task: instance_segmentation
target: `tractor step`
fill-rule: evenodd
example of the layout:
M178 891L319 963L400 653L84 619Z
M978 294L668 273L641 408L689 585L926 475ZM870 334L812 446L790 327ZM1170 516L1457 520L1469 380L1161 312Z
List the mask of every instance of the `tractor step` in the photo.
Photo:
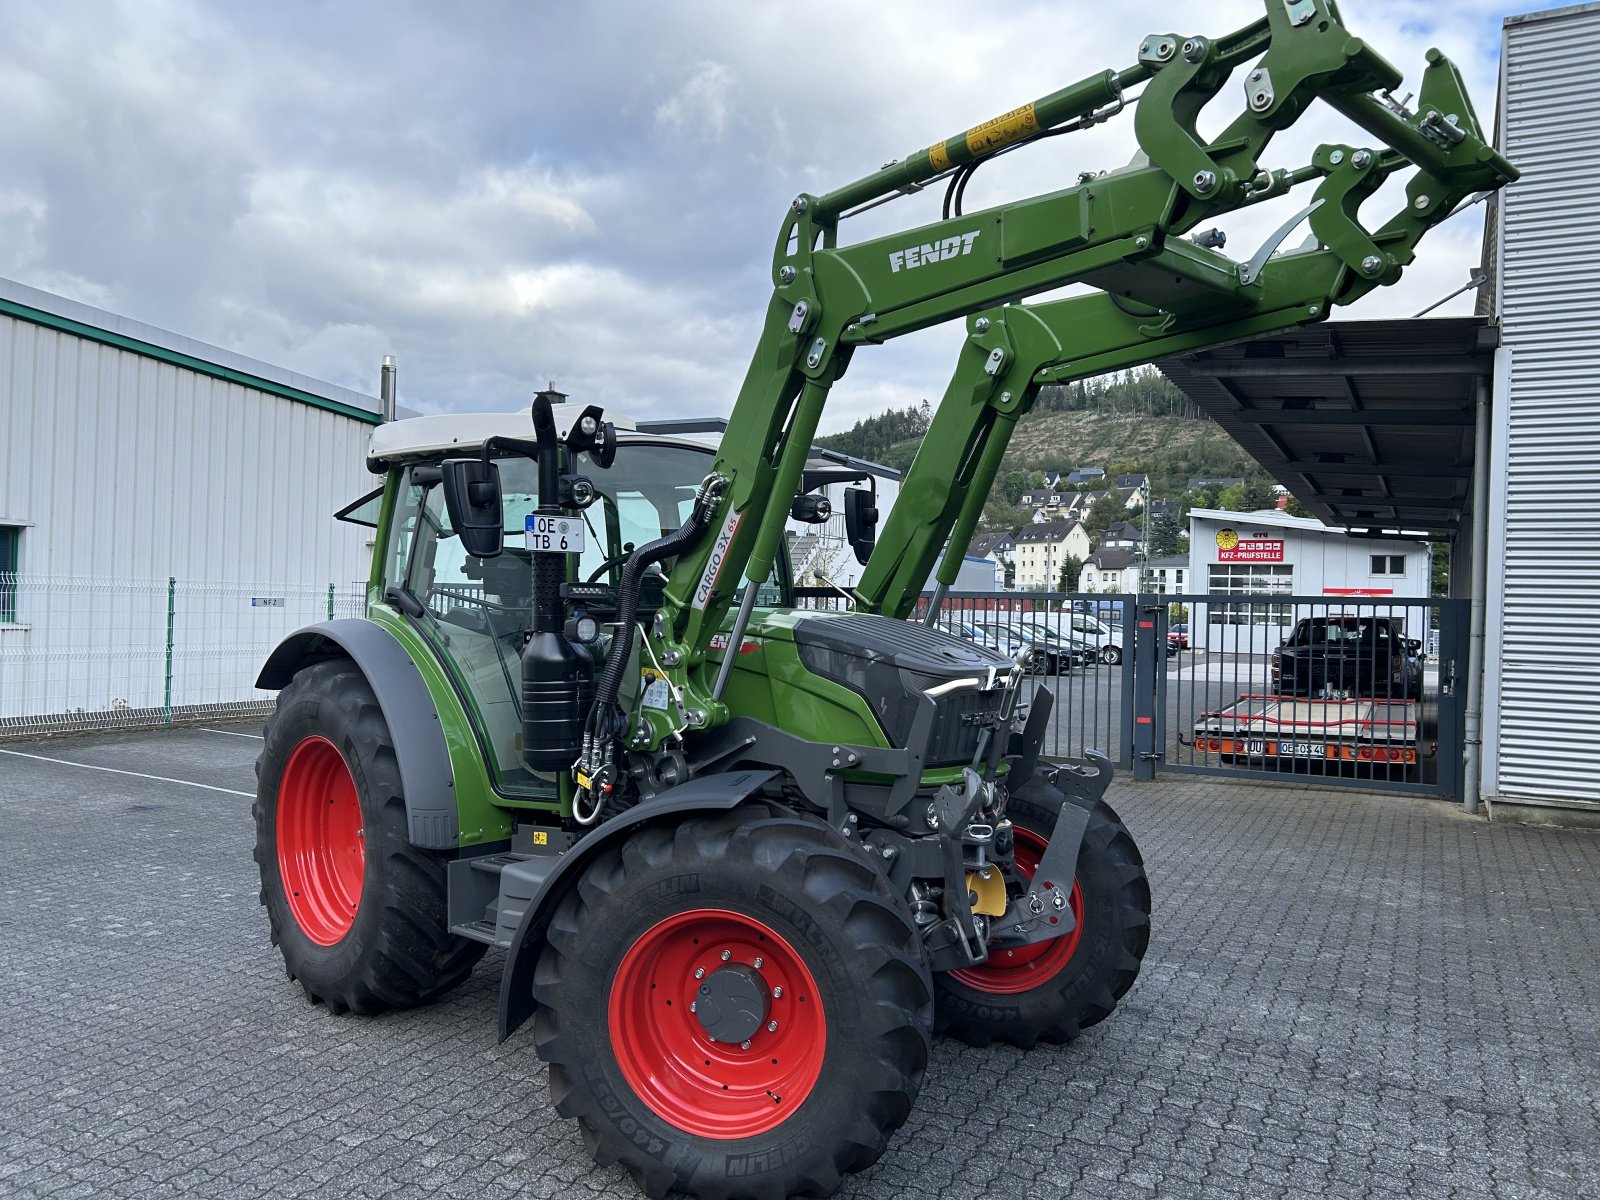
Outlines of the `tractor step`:
M503 949L509 947L527 910L560 860L559 854L530 855L508 852L455 860L448 864L448 918L451 933Z

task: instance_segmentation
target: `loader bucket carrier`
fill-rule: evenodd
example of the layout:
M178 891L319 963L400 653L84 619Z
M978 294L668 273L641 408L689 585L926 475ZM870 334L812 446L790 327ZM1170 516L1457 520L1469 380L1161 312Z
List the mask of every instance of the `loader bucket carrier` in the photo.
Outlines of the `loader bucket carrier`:
M1137 845L1102 797L1112 771L1102 754L1066 761L1043 752L1052 693L1029 684L1032 647L1010 658L935 625L1012 434L1042 387L1312 322L1399 278L1426 230L1518 174L1486 141L1455 66L1431 50L1415 104L1393 98L1402 74L1346 29L1332 0L1266 0L1263 19L1223 38L1155 32L1138 43L1135 60L1015 108L829 193L796 196L777 234L767 319L719 449L652 435L549 389L525 413L421 418L378 427L368 464L384 477L366 616L301 629L273 652L257 684L282 691L258 764L257 855L274 942L311 1000L362 1014L428 1002L461 982L487 946L502 947L501 1036L533 1019L557 1111L578 1120L598 1162L623 1161L644 1191L725 1198L825 1194L878 1157L916 1099L935 1031L979 1044L1065 1042L1108 1015L1134 982L1149 939L1150 892ZM784 525L831 516L809 456L824 404L858 348L958 318L967 322L956 370L881 532L870 489L847 490L844 520L864 570L843 613L792 608ZM1122 115L1139 149L1130 165L983 211L964 210L968 181L990 159ZM1271 139L1319 100L1350 120L1355 136L1289 168L1264 161ZM1219 217L1296 192L1301 208L1245 262L1225 256ZM844 219L939 185L940 219L846 246ZM1360 219L1363 202L1400 171L1410 172L1401 209L1375 229ZM1202 107L1232 96L1240 112L1214 139L1196 131ZM937 584L923 621L908 621L931 575ZM1026 302L1073 284L1093 292ZM1302 224L1309 242L1283 249Z

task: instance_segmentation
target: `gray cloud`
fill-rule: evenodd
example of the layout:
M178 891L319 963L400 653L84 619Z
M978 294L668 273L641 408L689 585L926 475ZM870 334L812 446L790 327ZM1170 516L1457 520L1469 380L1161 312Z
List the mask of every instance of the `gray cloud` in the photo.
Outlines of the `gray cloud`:
M986 14L952 1L893 5L609 4L286 3L232 6L184 0L70 1L11 10L0 52L0 160L0 274L344 385L373 390L380 355L399 356L404 402L428 410L513 407L546 381L639 416L728 411L766 308L771 242L788 199L799 190L825 190L1089 72L1130 62L1139 37L1172 18L1156 5L1105 6L1088 25L1082 7L1024 0ZM1430 41L1457 57L1486 116L1491 110L1499 7L1473 0L1441 13L1432 4L1347 2L1345 18L1415 78ZM939 329L857 358L825 421L834 428L869 410L941 394L960 334ZM969 208L1063 185L1084 169L1118 166L1133 153L1131 119L998 162L975 178ZM1476 216L1433 235L1402 285L1372 298L1358 315L1410 313L1460 284L1477 256ZM848 238L873 236L936 218L938 198L928 193L860 219ZM1198 32L1219 33L1254 20L1261 5L1230 0L1211 6ZM1230 224L1234 247L1249 247L1277 218L1266 211ZM1311 140L1274 145L1274 163L1303 162ZM1314 138L1348 136L1329 114L1309 131Z

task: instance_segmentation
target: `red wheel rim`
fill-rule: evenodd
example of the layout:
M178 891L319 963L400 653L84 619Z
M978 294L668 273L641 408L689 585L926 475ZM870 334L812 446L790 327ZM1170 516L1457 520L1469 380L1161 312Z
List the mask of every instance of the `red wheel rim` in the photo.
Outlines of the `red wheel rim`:
M697 909L667 917L643 933L626 952L613 981L609 1002L609 1024L615 1058L628 1085L662 1120L687 1133L715 1139L745 1138L771 1131L795 1113L813 1090L822 1069L826 1045L826 1021L822 1000L809 969L788 942L760 920L725 909ZM769 1008L760 1026L746 1044L712 1040L691 1007L707 977L724 965L754 969L762 980Z
M358 908L364 879L364 844L361 811L354 780L339 750L324 737L308 736L291 752L278 786L277 845L280 874L291 912L301 931L313 942L326 946L335 944L349 932Z
M1084 920L1081 887L1075 877L1069 897L1069 904L1076 928L1061 937L1023 947L993 950L988 961L979 966L951 971L949 977L965 986L991 994L1019 994L1040 986L1060 973L1072 959L1082 937ZM1031 881L1047 845L1047 840L1029 830L1015 826L1015 861L1020 874Z

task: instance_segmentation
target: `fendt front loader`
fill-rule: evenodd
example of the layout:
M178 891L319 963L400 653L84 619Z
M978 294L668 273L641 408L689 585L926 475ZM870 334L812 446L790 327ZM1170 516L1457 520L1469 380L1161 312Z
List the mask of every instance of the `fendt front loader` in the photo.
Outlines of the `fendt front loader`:
M913 154L832 193L796 197L777 235L769 315L719 450L639 433L627 422L545 392L522 414L427 417L378 427L369 454L383 489L347 515L376 525L367 616L301 629L272 653L258 686L281 690L258 765L257 854L273 939L309 998L363 1014L430 1001L461 982L488 945L504 948L501 1037L530 1021L558 1112L577 1119L597 1162L623 1161L646 1193L725 1197L823 1194L876 1160L916 1099L936 1031L976 1044L1065 1042L1107 1016L1133 983L1148 941L1150 895L1136 843L1102 796L1111 772L1103 756L1061 761L1042 750L1050 692L1025 688L1028 666L934 627L1014 427L1041 387L1313 321L1399 277L1425 230L1517 174L1486 142L1455 67L1431 51L1415 109L1391 96L1402 75L1344 27L1331 0L1267 0L1264 19L1224 38L1152 33L1129 68L1101 73ZM967 324L959 365L879 537L870 491L847 493L846 522L864 570L848 613L792 606L784 523L827 516L804 471L823 405L857 349L960 316ZM993 156L1106 118L1131 105L1139 152L1128 166L978 213L961 211L966 180ZM1319 98L1350 119L1369 141L1320 147L1306 167L1271 170L1259 161L1271 138ZM1311 184L1305 208L1246 263L1227 258L1210 220ZM844 217L938 183L945 185L941 220L846 246ZM1414 168L1401 210L1373 232L1357 220L1362 201L1401 168ZM1243 110L1215 139L1196 133L1196 114L1233 78ZM1029 305L1023 299L1070 283L1096 291ZM1312 236L1302 248L1274 253L1301 221ZM936 570L927 621L907 621Z

